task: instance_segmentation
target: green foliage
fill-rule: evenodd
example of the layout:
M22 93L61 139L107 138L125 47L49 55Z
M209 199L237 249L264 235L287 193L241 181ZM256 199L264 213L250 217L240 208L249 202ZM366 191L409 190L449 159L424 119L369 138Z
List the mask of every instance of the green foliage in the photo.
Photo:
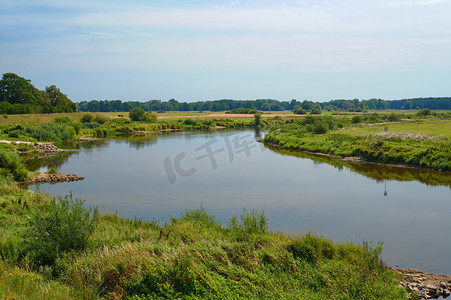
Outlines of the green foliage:
M54 168L50 168L47 173L50 174L57 174L57 170Z
M301 115L307 114L307 111L303 109L298 105L295 105L293 109L293 113L296 114L303 114Z
M362 117L358 115L354 115L356 116L353 116L351 121L353 122L351 123L357 124L361 122L362 122Z
M144 109L137 107L135 107L129 111L129 116L132 121L140 121L142 117L143 117L145 113Z
M54 85L48 87L43 91L38 90L31 84L30 80L27 80L13 73L5 73L0 81L0 113L17 114L40 113L75 112L75 104L70 100Z
M50 266L54 264L57 257L62 253L73 251L80 251L86 248L89 237L93 234L98 222L99 214L97 208L91 208L87 209L83 207L84 200L76 199L74 201L71 194L64 197L59 196L50 200L44 207L42 211L39 208L34 210L29 221L30 228L28 234L28 252L37 266L46 265Z
M90 123L94 121L95 117L91 114L85 114L81 117L80 122L85 123Z
M254 123L256 127L260 126L261 124L261 113L255 113L254 116Z
M72 123L71 122L71 121L69 117L65 116L61 117L55 117L54 120L55 123L66 124Z
M263 210L261 213L256 210L247 211L244 207L243 212L240 217L239 221L236 216L229 220L229 227L232 231L241 233L250 234L257 234L266 233L268 230L268 220L265 215Z
M209 215L203 206L201 204L200 208L196 209L189 210L185 210L180 219L179 219L181 221L187 221L201 224L201 225L209 228L212 227L219 227L220 225L216 220L214 215ZM172 222L175 223L178 221L178 219L172 218Z
M108 120L109 119L101 115L97 114L96 115L93 121L97 123L102 124L106 123Z
M342 157L360 157L370 161L378 162L388 164L402 164L439 170L451 170L451 154L450 139L446 137L434 136L420 138L425 135L412 134L400 135L398 137L395 135L391 136L384 142L383 126L381 134L375 135L370 134L364 135L355 134L356 130L350 131L344 134L343 131L330 133L325 135L313 135L308 133L312 132L315 133L316 126L322 122L333 122L328 124L330 128L334 126L336 121L319 118L311 117L305 119L299 124L288 124L271 130L265 137L264 141L271 144L276 144L281 146L286 149L294 149L311 152L324 153ZM437 131L442 129L447 126L445 123L430 124L431 130ZM407 128L415 126L416 123L409 123Z
M419 110L416 114L418 116L430 116L431 114L431 110L428 108L423 109Z
M28 171L21 161L17 154L9 151L0 150L0 169L1 175L6 176L10 175L17 181L22 181L28 177Z
M316 115L317 115L321 114L321 110L317 108L313 109L311 112L311 114Z
M146 112L141 116L140 121L148 123L155 122L157 120L157 116L154 114L150 112Z
M324 122L315 122L313 126L313 133L318 134L323 134L327 133L328 129L329 129L327 124Z

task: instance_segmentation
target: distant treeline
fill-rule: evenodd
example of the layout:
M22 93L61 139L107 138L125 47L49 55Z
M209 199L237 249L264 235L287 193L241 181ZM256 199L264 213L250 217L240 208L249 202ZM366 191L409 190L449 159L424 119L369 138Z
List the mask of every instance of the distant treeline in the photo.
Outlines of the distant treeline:
M51 113L72 112L76 112L76 105L54 85L46 87L44 91L39 90L32 85L30 81L15 74L11 73L4 73L0 82L0 114L17 114L40 113Z
M309 111L316 109L331 111L353 111L382 110L391 109L400 110L421 109L425 108L434 109L451 109L451 97L443 97L441 98L420 98L397 100L387 100L377 99L361 100L357 99L349 100L333 100L326 102L299 101L295 99L288 101L280 101L272 99L242 100L236 100L226 99L209 101L185 102L179 102L174 99L168 101L154 100L150 100L146 102L132 101L124 102L120 100L100 100L84 101L77 103L77 107L78 111L89 112L113 112L128 111L134 108L138 107L148 111L228 111L240 109L245 109L265 111L274 111L293 110L297 104L303 109Z

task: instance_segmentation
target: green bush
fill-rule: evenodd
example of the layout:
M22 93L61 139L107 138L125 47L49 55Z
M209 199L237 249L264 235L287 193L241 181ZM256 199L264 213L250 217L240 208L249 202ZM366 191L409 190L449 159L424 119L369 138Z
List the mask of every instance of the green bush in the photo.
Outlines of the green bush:
M28 175L28 171L24 165L21 161L18 155L12 152L2 150L0 153L0 169L3 169L3 175L10 175L17 181L23 181Z
M132 109L129 112L129 116L132 121L139 121L144 116L145 112L142 108L137 107Z
M108 120L109 119L101 115L96 114L98 115L95 116L94 122L101 124L103 124L107 122Z
M415 114L418 116L430 116L431 114L431 110L427 108L423 109L422 109Z
M321 114L321 110L316 108L317 109L313 109L311 112L311 114L313 114L317 115Z
M362 117L357 115L355 116L353 116L351 120L352 123L356 124L362 122Z
M65 116L61 117L58 117L54 118L54 122L57 123L62 124L66 124L71 123L71 121L69 117Z
M141 117L139 120L145 122L149 123L154 122L157 120L157 116L154 114L150 112L145 112Z
M320 122L315 122L313 126L313 132L316 134L323 134L327 133L327 132L329 128L328 124L322 121Z
M229 223L229 227L232 231L250 234L255 234L264 233L268 232L268 220L264 214L264 210L260 213L256 210L247 211L244 207L243 212L240 217L240 221L239 222L236 216L230 219Z
M33 211L29 220L29 236L28 251L33 261L39 266L47 265L52 266L59 255L64 252L84 250L90 237L94 231L98 223L99 213L97 207L87 209L83 207L84 201L77 199L73 200L72 194L64 197L59 196L50 200L44 207L43 211L36 209Z
M57 174L57 170L54 168L50 168L47 173L50 174Z
M85 123L90 123L94 121L94 116L91 114L85 114L81 117L80 122Z

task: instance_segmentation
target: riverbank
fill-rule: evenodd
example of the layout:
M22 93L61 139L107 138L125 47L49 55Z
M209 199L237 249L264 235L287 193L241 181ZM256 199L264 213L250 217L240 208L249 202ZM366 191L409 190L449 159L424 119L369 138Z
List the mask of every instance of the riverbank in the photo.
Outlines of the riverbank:
M184 211L181 216L161 225L154 221L146 222L140 219L130 220L120 218L116 215L96 215L95 210L81 207L70 197L62 197L55 203L43 193L23 191L13 182L0 179L1 202L0 207L1 226L0 241L0 295L7 297L25 298L29 299L49 296L66 299L94 298L108 298L115 299L131 297L135 299L154 298L241 298L324 299L337 298L366 299L406 299L406 291L399 286L400 275L384 265L379 258L381 247L369 245L336 244L325 238L309 234L293 236L268 231L268 220L262 211L243 211L242 216L231 218L225 226L202 208ZM73 244L69 237L83 238L83 244Z
M308 124L291 124L279 126L271 130L264 138L265 143L279 146L285 149L303 151L316 154L332 156L346 160L350 158L356 161L356 157L371 162L433 169L446 171L451 169L451 122L433 122L413 122L403 124L403 132L384 134L384 130L387 126L376 124L371 127L372 132L368 133L368 126L356 127L351 127L344 129L326 129L316 132L308 131ZM421 131L428 131L415 134L410 132L411 128ZM444 132L445 134L439 136L433 132ZM321 126L334 126L325 124ZM317 126L313 123L311 127Z
M411 291L418 295L418 299L436 299L440 297L448 297L451 292L451 276L440 275L436 274L425 273L419 270L413 269L397 269L396 271L403 275L402 276L401 284L407 291Z

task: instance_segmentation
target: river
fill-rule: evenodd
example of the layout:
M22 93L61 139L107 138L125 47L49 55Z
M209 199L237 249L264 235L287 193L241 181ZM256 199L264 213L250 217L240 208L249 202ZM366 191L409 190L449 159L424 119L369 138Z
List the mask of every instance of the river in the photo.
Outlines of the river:
M29 161L28 166L36 170L46 171L53 166L61 173L72 173L86 177L83 181L50 185L42 184L39 188L52 194L66 195L72 190L74 197L85 199L88 205L99 205L104 212L117 213L121 216L129 218L139 217L148 220L157 220L162 224L170 221L170 216L177 217L186 209L197 208L201 206L226 224L227 220L242 213L243 208L265 210L272 231L282 231L288 234L302 234L309 231L329 238L336 242L384 241L382 257L389 265L405 268L417 268L423 271L451 275L450 239L451 185L451 173L368 165L354 165L302 155L293 156L286 152L268 148L255 140L263 135L252 130L236 131L183 132L152 136L135 136L103 141L64 145L78 150L71 153L61 153L55 157Z

